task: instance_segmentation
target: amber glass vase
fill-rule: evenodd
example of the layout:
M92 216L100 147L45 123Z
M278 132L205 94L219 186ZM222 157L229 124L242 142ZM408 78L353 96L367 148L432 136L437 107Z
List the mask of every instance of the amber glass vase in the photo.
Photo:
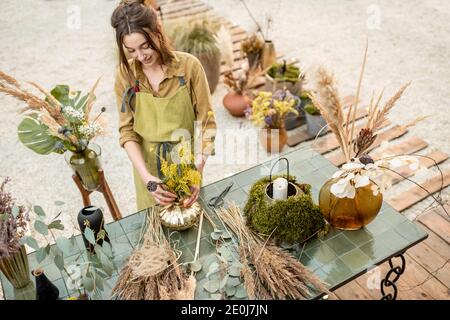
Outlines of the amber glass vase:
M85 189L89 191L93 191L97 189L100 185L99 174L99 169L101 169L101 164L100 160L101 152L101 148L96 144L90 143L87 148L80 152L76 152L68 151L65 154L65 158L66 162L70 165L74 173L78 175Z
M375 184L372 182L364 187L356 188L356 194L354 198L339 198L332 194L330 190L332 185L340 179L338 178L328 180L322 187L319 194L319 206L326 220L333 226L339 229L346 230L356 230L361 228L370 223L378 214L382 205L383 197L381 193L375 196L371 188Z

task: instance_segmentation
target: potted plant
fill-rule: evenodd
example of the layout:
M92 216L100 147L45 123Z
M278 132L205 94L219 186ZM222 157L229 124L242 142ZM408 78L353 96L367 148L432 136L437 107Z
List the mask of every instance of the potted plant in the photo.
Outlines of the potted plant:
M305 92L302 96L302 102L304 105L303 110L304 108L306 119L307 127L307 131L310 136L316 137L320 133L321 136L327 132L324 128L327 124L325 120L321 115L320 110L314 105L309 96L309 92Z
M200 61L205 71L208 81L211 94L214 92L219 81L220 73L220 67L221 57L216 38L216 34L219 28L218 25L205 18L199 19L197 18L188 20L184 19L178 22L166 25L167 32L174 46L177 50L189 53L197 57Z
M77 293L76 299L84 299L88 296L94 299L101 299L101 291L104 291L107 279L110 278L117 269L114 262L114 256L113 249L110 243L104 240L106 235L105 231L95 234L93 230L87 226L84 230L83 236L93 247L93 251L79 249L76 242L75 235L68 237L61 234L66 229L59 218L62 211L52 216L45 212L41 206L33 206L33 211L35 214L35 221L33 225L33 229L45 245L39 246L36 237L28 236L23 237L22 242L27 245L36 250L36 258L38 265L36 270L42 269L39 274L45 271L45 266L43 262L48 260L53 261L57 268L66 275L66 286L70 289ZM55 204L62 205L62 202L58 201Z
M291 112L295 114L299 112L293 107L298 103L296 97L286 90L279 90L274 93L263 91L259 92L257 96L252 103L252 107L249 113L249 117L255 125L262 127L263 131L261 136L263 144L268 152L281 152L287 141L287 135L284 123L286 115Z
M223 99L223 104L230 114L237 117L242 117L245 115L245 111L250 108L252 99L252 94L249 90L255 87L260 76L264 73L257 68L251 68L249 63L243 63L240 70L233 72L233 51L231 37L230 33L225 28L221 28L218 33L217 40L221 49L222 59L227 69L223 77L223 83L230 89Z
M27 224L29 220L28 211L24 206L19 206L14 203L14 199L10 193L5 190L5 186L11 179L5 178L0 186L0 270L15 288L22 288L26 286L30 283L29 268L25 247L20 242L27 230Z
M261 62L262 54L264 46L264 40L255 33L248 38L241 42L241 55L245 55L247 59L248 63L250 69L256 69L260 68L262 64Z
M265 75L266 79L265 90L273 92L280 89L285 89L289 90L292 94L296 95L300 94L303 84L305 80L305 75L300 72L300 68L294 65L294 61L288 63L284 59L282 63L276 63L270 66Z
M65 154L65 158L73 170L78 176L87 190L92 191L98 188L99 184L100 155L101 151L99 146L91 142L96 137L102 134L104 130L100 116L106 109L102 108L100 114L94 118L90 117L95 99L94 92L99 80L94 85L88 94L82 95L80 91L72 91L68 85L58 85L48 92L37 84L30 83L46 97L40 98L24 88L12 77L0 71L0 92L4 93L26 103L26 107L20 111L25 115L18 127L18 136L23 145L35 152L42 155L47 155L51 153Z

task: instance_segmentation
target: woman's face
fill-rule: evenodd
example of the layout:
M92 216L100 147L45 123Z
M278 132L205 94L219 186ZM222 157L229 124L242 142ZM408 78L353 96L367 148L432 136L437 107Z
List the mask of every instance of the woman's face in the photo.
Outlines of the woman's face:
M159 59L157 51L153 50L150 44L142 34L134 32L128 35L125 35L123 39L123 43L125 47L125 50L127 50L133 59L137 59L144 65L148 67L153 66L157 64Z

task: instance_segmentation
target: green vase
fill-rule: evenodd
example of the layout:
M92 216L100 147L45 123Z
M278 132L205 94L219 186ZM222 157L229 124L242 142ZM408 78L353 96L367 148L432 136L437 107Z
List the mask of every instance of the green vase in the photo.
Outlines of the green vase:
M18 289L23 288L30 284L29 267L26 251L24 245L22 245L19 250L19 251L7 258L0 258L0 269L7 279L12 284L14 288Z
M85 189L89 191L93 191L97 189L100 184L99 169L101 169L101 164L100 160L101 152L101 148L96 144L90 143L87 148L80 152L66 151L65 156L66 162L70 165L73 171L80 179Z

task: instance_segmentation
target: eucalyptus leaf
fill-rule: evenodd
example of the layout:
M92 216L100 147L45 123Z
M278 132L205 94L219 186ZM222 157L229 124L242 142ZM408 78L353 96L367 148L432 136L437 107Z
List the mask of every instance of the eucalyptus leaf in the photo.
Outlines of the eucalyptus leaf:
M36 259L39 264L46 259L47 255L46 248L44 247L40 248L36 251Z
M225 287L228 280L229 276L227 273L221 281L220 284L220 290L221 290Z
M57 246L51 246L51 250L55 256L58 255L62 255L63 253L59 247Z
M103 252L110 258L114 257L113 256L113 252L111 244L106 241L103 241L102 246Z
M16 205L15 204L12 208L11 212L14 218L17 218L18 214L19 216L20 211L19 207Z
M47 253L48 256L50 254L51 246L49 243L45 248L45 252Z
M114 269L115 269L113 264L109 258L107 256L103 255L102 255L100 259L101 261L102 266L101 268L104 272L110 276L114 273Z
M206 276L209 277L209 275L210 275L218 271L219 271L219 264L216 262L211 263L208 267L208 272Z
M58 200L53 203L57 206L61 206L65 204L64 202Z
M234 296L236 292L236 287L229 285L225 287L225 291L227 296L230 297Z
M222 238L225 239L231 239L232 238L230 234L228 232L224 232L226 233L223 233Z
M241 268L234 265L233 265L231 266L230 266L228 271L229 275L236 277L239 277L241 273Z
M34 224L34 227L36 231L40 233L40 234L45 236L48 235L48 229L47 225L43 222L39 220L36 220Z
M196 272L197 272L201 271L202 267L202 264L198 261L194 261L196 262L190 262L188 265L191 271Z
M214 300L221 300L222 298L222 294L218 293L212 293L214 294L210 294L210 298Z
M99 288L97 289L103 290L104 288L103 280L102 277L99 276L98 273L96 273L95 278L95 284L96 288Z
M59 270L64 270L64 259L62 255L56 255L54 259L54 262L56 266L57 266Z
M246 298L248 296L247 293L246 289L245 289L244 285L239 285L241 286L236 287L236 293L234 295L236 298L241 299Z
M70 240L64 237L58 237L56 241L56 244L61 250L64 254L69 255L70 251L72 246Z
M95 236L93 230L87 227L86 227L84 231L84 235L86 239L90 243L93 245L97 244L96 243Z
M61 220L55 220L53 221L48 225L48 229L51 229L64 230L64 226L61 224Z
M210 280L206 282L203 287L204 287L204 289L210 293L214 293L218 291L220 286L220 285L219 281L215 280Z
M219 253L220 253L222 257L228 261L232 261L233 259L232 253L231 253L230 249L226 246L221 246L219 249Z
M45 217L46 215L42 207L40 206L35 206L34 205L33 210L38 216Z
M94 282L92 278L91 279L90 274L88 274L83 276L82 281L83 287L87 290L85 291L92 292L94 289Z
M32 249L37 250L39 249L39 246L37 242L33 237L29 236L26 236L22 239L24 239L24 243L31 247Z
M213 232L216 233L220 233L221 235L222 231L222 230L214 228Z
M210 235L212 239L216 241L220 239L222 235L221 233L212 232Z
M233 277L231 276L228 278L227 285L234 286L239 286L237 285L241 284L241 282L239 278L237 277Z

